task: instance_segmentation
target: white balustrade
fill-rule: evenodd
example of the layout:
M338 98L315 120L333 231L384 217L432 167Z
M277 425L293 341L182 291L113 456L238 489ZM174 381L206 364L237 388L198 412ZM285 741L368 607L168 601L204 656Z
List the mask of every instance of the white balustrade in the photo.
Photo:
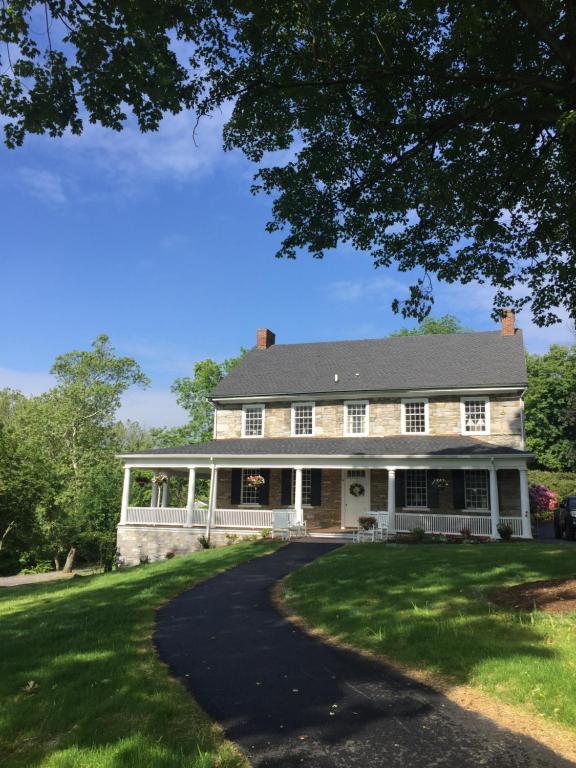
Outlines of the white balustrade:
M272 528L273 520L273 510L243 508L237 509L214 509L213 527L239 528Z
M163 525L184 526L186 519L186 508L167 507L128 507L126 515L126 523L130 524L149 525Z
M500 523L510 525L512 529L512 535L515 537L523 537L522 521L522 517L500 517Z
M459 535L462 530L469 530L471 535L482 536L491 536L491 519L489 515L482 516L478 515L451 515L404 512L399 512L395 514L396 522L396 531L401 532L409 532L416 528L421 528L427 533Z

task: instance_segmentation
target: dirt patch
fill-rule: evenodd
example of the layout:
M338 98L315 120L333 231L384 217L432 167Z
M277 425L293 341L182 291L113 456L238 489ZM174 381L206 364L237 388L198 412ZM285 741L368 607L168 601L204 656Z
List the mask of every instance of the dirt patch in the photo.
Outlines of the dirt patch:
M576 578L562 578L531 582L491 591L489 595L490 600L500 607L517 610L530 611L537 609L549 613L561 613L576 612Z

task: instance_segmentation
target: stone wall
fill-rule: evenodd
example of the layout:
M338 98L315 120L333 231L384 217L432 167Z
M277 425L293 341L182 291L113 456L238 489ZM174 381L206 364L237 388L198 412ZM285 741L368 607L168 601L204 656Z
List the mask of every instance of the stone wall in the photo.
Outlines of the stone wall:
M490 435L478 437L489 442L520 448L521 443L521 405L518 397L496 396L490 398L491 424ZM461 435L461 406L459 397L438 396L429 398L429 426L431 435ZM401 434L401 398L375 398L369 402L369 435L379 437ZM344 433L344 402L318 400L315 404L315 437L342 437ZM278 402L265 404L264 437L291 437L291 403ZM242 405L223 405L218 407L215 433L217 438L241 438Z
M167 554L182 555L191 553L202 549L198 540L204 533L203 529L197 528L162 527L158 526L151 527L131 525L118 526L117 533L117 547L121 555L123 564L127 566L139 565L144 560L153 562L166 559ZM225 546L229 541L226 536L234 535L240 538L252 537L259 534L255 531L237 530L228 531L212 530L210 540L215 547Z

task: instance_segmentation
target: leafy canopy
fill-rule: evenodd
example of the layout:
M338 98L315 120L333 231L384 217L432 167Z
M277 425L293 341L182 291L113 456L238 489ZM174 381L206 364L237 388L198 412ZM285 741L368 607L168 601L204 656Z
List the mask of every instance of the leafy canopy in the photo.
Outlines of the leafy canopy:
M408 300L392 304L396 310L421 319L431 310L433 276L446 282L480 280L498 288L494 308L529 306L538 325L556 322L560 308L576 318L576 7L573 0L443 0L280 0L271 4L246 0L188 2L184 0L121 3L116 0L1 0L0 11L0 114L5 117L5 143L14 148L30 133L81 133L86 120L120 131L132 113L142 131L157 130L164 113L192 109L201 118L232 100L234 109L224 131L225 148L239 148L260 167L254 188L275 196L270 231L287 230L278 255L293 257L303 248L318 258L344 241L372 254L376 265L417 272ZM273 163L267 153L287 149Z
M421 321L416 328L403 328L390 334L390 336L411 336L443 334L457 333L465 331L465 329L457 318L449 313L438 318L430 316Z

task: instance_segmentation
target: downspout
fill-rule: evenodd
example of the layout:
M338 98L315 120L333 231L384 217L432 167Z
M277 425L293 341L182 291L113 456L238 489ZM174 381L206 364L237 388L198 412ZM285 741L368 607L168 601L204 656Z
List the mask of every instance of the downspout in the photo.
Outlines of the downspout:
M521 449L526 451L525 434L525 420L524 411L525 407L524 402L524 396L527 390L526 386L521 393L520 396L521 407L520 411L521 427Z

